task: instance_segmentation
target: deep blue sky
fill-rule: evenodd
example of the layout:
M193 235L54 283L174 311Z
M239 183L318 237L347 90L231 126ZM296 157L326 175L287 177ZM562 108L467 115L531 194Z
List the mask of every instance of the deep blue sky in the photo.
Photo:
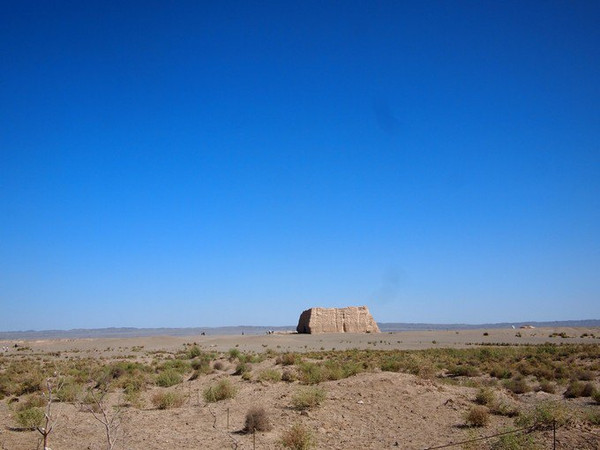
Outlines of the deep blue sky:
M485 322L600 318L600 2L481 2L321 2L114 2L104 1L4 1L0 10L0 330L125 326L294 325L301 311L312 306L368 305L378 322Z

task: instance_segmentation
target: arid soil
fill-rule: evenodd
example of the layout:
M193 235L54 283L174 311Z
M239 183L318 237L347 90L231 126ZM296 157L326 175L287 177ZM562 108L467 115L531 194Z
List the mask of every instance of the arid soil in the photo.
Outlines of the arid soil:
M282 434L297 422L304 425L312 432L318 449L380 449L389 448L422 449L494 434L513 425L513 419L502 415L490 415L490 425L481 428L465 427L465 415L473 405L477 389L468 383L449 382L438 377L426 378L404 373L373 371L318 384L327 394L320 406L302 412L292 407L292 398L303 386L298 382L244 380L234 375L235 365L224 353L219 359L224 367L211 374L167 388L153 387L143 393L140 407L121 407L122 426L116 434L118 449L279 449ZM554 342L600 344L598 339L580 336L584 334L600 336L600 329L548 329L514 330L488 330L489 336L482 336L486 330L384 333L365 335L354 334L302 335L161 337L117 339L0 342L0 347L7 346L11 349L3 358L21 358L30 352L40 358L92 357L113 359L127 354L140 359L155 351L175 352L185 343L196 342L201 349L223 352L233 348L255 352L296 352L361 348L381 350L476 346L481 343L516 344ZM107 449L103 425L77 402L53 404L59 419L50 437L50 446L53 450L68 449ZM39 434L35 431L18 431L13 418L14 404L7 398L0 402L0 449L19 450L39 448ZM572 427L558 430L558 448L600 449L600 427L576 424ZM550 394L539 391L517 396L498 392L523 409L545 399L597 406L588 399L563 399L562 393ZM242 434L246 412L256 405L265 407L273 430L254 434ZM237 389L235 398L207 404L202 395L203 391L220 379L229 379ZM151 396L159 390L181 391L186 399L184 406L161 411L152 406ZM283 370L274 356L252 365L252 372L256 374L267 369ZM551 431L538 431L535 439L551 448ZM460 446L450 448L490 448L490 440ZM107 401L114 406L123 402L122 393L113 392ZM565 338L548 336L554 333L565 333ZM16 351L15 344L27 350Z
M65 352L73 351L107 355L131 352L131 348L140 347L147 351L155 351L159 350L172 351L179 349L185 343L196 342L201 348L222 351L235 347L242 351L261 352L268 348L278 351L292 351L296 352L326 350L367 349L387 350L398 349L408 350L441 347L463 348L479 344L504 344L583 343L600 343L600 328L537 328L533 329L492 329L449 331L412 331L370 334L360 333L298 334L189 336L183 337L161 336L126 338L74 339L60 339L17 341L0 341L0 347L5 346L11 347L16 343L30 347L35 351L54 352L58 351ZM599 336L596 340L589 337L580 337L584 334ZM559 337L564 332L565 338Z

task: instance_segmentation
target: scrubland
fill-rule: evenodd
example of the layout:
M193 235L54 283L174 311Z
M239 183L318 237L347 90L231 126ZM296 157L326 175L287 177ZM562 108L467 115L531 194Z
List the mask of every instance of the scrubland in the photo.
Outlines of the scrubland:
M314 336L310 347L300 336L275 336L255 351L240 349L248 337L237 337L238 343L227 349L191 339L179 345L147 348L137 342L122 342L117 353L101 339L85 349L61 344L54 347L25 342L11 343L11 351L0 356L0 449L39 449L44 433L52 449L120 449L325 448L342 449L365 448L392 448L423 449L516 430L521 432L458 445L451 448L514 449L551 448L554 427L557 435L557 448L600 448L600 344L591 331L576 342L567 342L559 334L542 343L463 342L460 348L432 338L426 349L387 349L384 342L402 341L403 333L366 336L361 348L332 349L351 338L345 335ZM290 350L289 340L298 339L295 350Z

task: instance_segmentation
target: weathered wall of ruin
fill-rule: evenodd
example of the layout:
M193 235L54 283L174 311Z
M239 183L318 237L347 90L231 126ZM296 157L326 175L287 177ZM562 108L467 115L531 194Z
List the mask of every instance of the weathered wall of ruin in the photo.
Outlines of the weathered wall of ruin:
M304 311L300 316L297 328L298 333L360 333L378 333L380 331L375 321L366 306L354 306L342 308L327 308L315 307Z

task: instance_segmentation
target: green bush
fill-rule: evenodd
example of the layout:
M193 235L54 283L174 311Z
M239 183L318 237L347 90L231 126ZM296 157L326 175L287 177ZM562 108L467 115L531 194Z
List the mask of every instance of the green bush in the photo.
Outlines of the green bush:
M205 401L210 403L228 399L234 398L237 392L236 388L232 385L230 381L226 379L220 381L214 385L208 387L203 393Z
M192 359L200 357L202 355L202 351L201 350L197 345L193 345L188 349L187 354L188 359Z
M27 429L33 429L41 425L43 421L45 416L44 412L41 408L35 407L27 407L29 408L22 409L16 412L15 419L20 426Z
M191 362L180 359L172 359L164 362L159 368L160 371L174 371L182 375L189 371L191 367Z
M231 361L236 360L234 359L239 359L241 355L241 353L238 349L234 348L233 348L228 351L229 359Z
M180 373L173 369L167 369L157 375L156 380L156 385L163 387L169 387L181 383L183 379Z
M475 367L471 365L457 365L449 370L449 375L453 376L457 376L474 377L480 374L479 370Z
M251 371L251 369L250 365L244 362L241 362L237 364L236 369L234 373L234 375L243 375L246 373Z
M277 370L273 369L265 369L258 374L258 380L266 382L275 383L282 380L282 373Z
M516 425L521 427L538 426L546 427L551 426L555 422L557 426L562 426L572 422L572 414L564 402L546 401L540 403L530 410L519 415L516 420Z
M56 400L60 402L74 402L78 400L83 392L83 387L71 380L69 380L59 386L59 387L56 391Z
M536 443L532 434L521 433L517 432L517 433L503 435L491 444L491 450L536 450L541 448Z
M302 410L318 406L324 401L326 397L326 393L323 389L316 387L307 387L309 388L304 388L297 391L292 398L292 404L294 408Z

